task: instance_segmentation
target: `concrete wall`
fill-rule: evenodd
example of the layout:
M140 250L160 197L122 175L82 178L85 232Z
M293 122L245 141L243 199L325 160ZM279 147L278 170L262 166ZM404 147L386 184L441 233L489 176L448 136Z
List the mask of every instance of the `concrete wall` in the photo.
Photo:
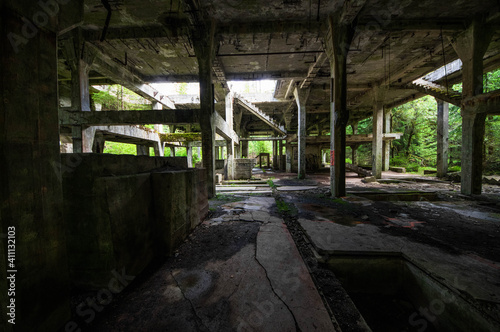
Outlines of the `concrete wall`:
M256 160L254 159L248 159L244 158L242 159L234 159L235 166L234 173L234 179L237 180L250 179L252 176L252 169L256 162Z
M160 158L91 154L79 155L65 155L63 169L73 169L64 173L63 180L65 218L68 223L68 250L70 275L73 285L85 289L97 289L107 286L113 275L113 270L122 271L124 268L127 275L136 276L155 258L171 254L195 226L199 224L208 212L205 173L203 169L181 170L186 158ZM73 164L75 160L81 160L77 166Z

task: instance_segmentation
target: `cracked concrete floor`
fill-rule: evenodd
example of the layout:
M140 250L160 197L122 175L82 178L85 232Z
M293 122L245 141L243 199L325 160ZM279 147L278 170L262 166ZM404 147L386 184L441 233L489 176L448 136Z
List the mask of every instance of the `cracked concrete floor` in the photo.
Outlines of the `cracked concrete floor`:
M223 215L205 222L194 231L173 257L146 279L136 285L108 309L89 329L93 331L335 331L334 325L321 299L305 265L282 219L273 213L274 197L248 197L242 201L225 204Z

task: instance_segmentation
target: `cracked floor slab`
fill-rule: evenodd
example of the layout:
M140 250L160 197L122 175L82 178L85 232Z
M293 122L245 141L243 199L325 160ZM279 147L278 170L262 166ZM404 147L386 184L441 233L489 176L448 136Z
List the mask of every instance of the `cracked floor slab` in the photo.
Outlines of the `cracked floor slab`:
M148 278L137 285L90 326L89 331L278 331L336 331L307 270L282 219L273 214L274 197L249 197L242 201L224 205L225 214L209 220L193 232L173 257Z

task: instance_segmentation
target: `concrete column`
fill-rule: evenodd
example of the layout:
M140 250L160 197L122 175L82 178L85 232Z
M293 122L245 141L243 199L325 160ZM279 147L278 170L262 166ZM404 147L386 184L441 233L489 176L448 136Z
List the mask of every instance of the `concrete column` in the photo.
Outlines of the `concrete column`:
M89 81L90 65L85 61L84 46L84 39L80 29L75 29L65 34L61 40L61 47L65 56L69 68L71 72L71 108L76 111L91 111L91 105L89 87ZM83 146L85 143L82 138L81 130L85 129L80 126L73 126L72 130L73 138L73 153L81 153L85 150Z
M187 159L188 167L191 168L193 167L193 152L192 154L193 149L190 145L186 146Z
M159 157L163 157L164 155L164 151L163 144L160 142L158 142L153 145L154 151L155 156Z
M383 161L382 170L385 171L389 171L390 163L390 161L391 141L385 140L383 140ZM391 117L392 117L390 109L384 111L383 129L383 133L391 133Z
M242 158L248 158L248 141L240 141L241 149L241 154Z
M282 161L283 149L283 142L284 141L280 140L278 142L278 170L282 170L282 164L281 166Z
M234 141L232 140L227 140L227 167L226 180L233 180L234 178Z
M202 24L195 32L193 38L193 44L198 62L200 83L200 108L198 112L198 118L202 133L203 165L206 171L207 177L207 190L208 198L214 197L216 193L215 172L215 129L213 117L215 111L214 102L214 90L212 82L212 67L215 49L214 44L215 25L213 21L212 23Z
M358 145L354 144L355 145L351 145L351 156L352 164L354 165L358 165L357 154ZM357 135L358 133L358 122L351 124L352 132L353 130L353 135Z
M136 149L138 157L139 156L149 156L149 147L146 145L136 145Z
M95 134L93 143L92 152L95 153L103 153L105 146L105 142L103 134L99 132Z
M278 160L278 142L277 140L273 140L272 143L273 150L272 153L272 157L273 169L275 170L279 169L277 168Z
M373 129L372 152L372 172L374 177L378 179L382 178L383 160L383 139L384 117L384 101L386 89L383 87L373 87L373 94L374 97L373 102Z
M170 153L171 157L175 157L176 155L176 148L173 146L171 146L170 149Z
M483 152L485 125L486 114L477 114L476 107L481 106L481 101L472 106L464 102L462 106L462 147L461 170L461 190L462 194L469 195L475 194L480 195L482 190L482 172ZM492 26L487 26L483 20L476 17L466 31L457 36L452 44L463 63L462 71L463 77L463 95L464 99L476 96L483 93L483 57L492 39L493 31Z
M437 176L442 177L446 176L448 168L448 144L449 124L448 120L449 112L449 105L448 103L438 99L436 99L437 103Z
M351 26L338 24L335 18L329 17L329 32L325 42L331 70L330 125L331 139L330 143L331 155L330 180L331 194L334 197L341 197L346 195L345 157L346 143L346 126L348 121L349 115L347 107L347 86L346 63L347 55L353 34L353 29Z
M57 18L49 19L43 29L31 26L30 19L42 10L31 2L2 1L2 17L0 21L0 41L2 48L0 55L0 157L0 227L2 235L0 253L0 316L0 331L27 331L35 329L42 331L56 331L70 319L69 286L65 234L66 224L63 218L63 205L62 180L63 172L73 171L62 166L59 145L57 43ZM17 270L15 296L16 313L15 325L8 323L7 305L12 297L8 296L7 270ZM7 239L9 231L16 236L16 256L13 268L7 260ZM30 39L23 37L23 31L30 33Z
M286 173L291 173L292 171L292 146L291 144L287 142L286 145Z
M306 175L306 140L307 136L306 129L306 103L309 93L310 89L299 89L297 87L294 91L294 95L297 103L298 109L298 179L304 179Z

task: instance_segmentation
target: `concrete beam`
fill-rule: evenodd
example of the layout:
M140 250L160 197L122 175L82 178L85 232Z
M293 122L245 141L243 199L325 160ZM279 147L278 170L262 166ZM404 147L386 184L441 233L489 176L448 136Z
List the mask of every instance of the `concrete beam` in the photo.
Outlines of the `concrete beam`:
M239 145L239 137L238 135L222 117L216 112L215 111L213 120L216 130L217 134L218 134L224 137L225 139L230 140L234 142L234 144Z
M500 115L500 90L496 90L491 92L467 98L462 101L462 106L467 108L471 112L478 114L483 113L490 115Z
M189 124L198 123L195 114L195 110L186 110L176 109L174 110L141 110L135 111L131 110L123 111L110 111L88 112L61 110L59 113L59 121L60 125L84 125L88 126L93 125L129 125L152 124Z
M286 138L286 136L282 136L284 137L251 137L239 138L240 141L274 141L285 140Z
M356 145L372 143L373 141L373 134L358 134L356 135L346 135L346 143L349 147L349 145ZM315 144L328 143L332 137L328 135L323 135L321 136L307 136L307 144ZM394 140L399 139L403 136L403 133L387 133L382 135L382 141L390 141ZM286 138L287 144L297 142L297 135L291 135Z
M166 96L160 93L156 89L145 83L145 81L125 66L120 65L114 61L107 55L101 52L97 47L90 43L86 43L86 49L96 55L93 63L92 68L111 79L117 83L122 85L146 99L154 102L158 102L168 109L175 109L175 104Z
M246 23L240 22L236 23L219 25L216 30L215 34L235 34L239 35L259 33L297 33L313 31L319 31L325 28L323 22L314 21L310 22L288 21L263 21L259 22ZM186 20L177 20L172 23L164 22L160 25L145 25L138 27L130 27L108 28L105 38L106 40L127 39L187 38L190 34L189 28L190 22ZM102 35L102 29L96 30L84 30L85 39L89 41L99 41Z
M274 80L285 79L292 79L301 80L305 78L308 73L304 71L289 71L277 72L273 71L259 72L227 72L226 70L225 75L227 81L244 80L242 81L265 80L270 79ZM186 74L187 75L177 75L158 75L143 77L144 82L152 83L179 82L199 82L199 76Z

